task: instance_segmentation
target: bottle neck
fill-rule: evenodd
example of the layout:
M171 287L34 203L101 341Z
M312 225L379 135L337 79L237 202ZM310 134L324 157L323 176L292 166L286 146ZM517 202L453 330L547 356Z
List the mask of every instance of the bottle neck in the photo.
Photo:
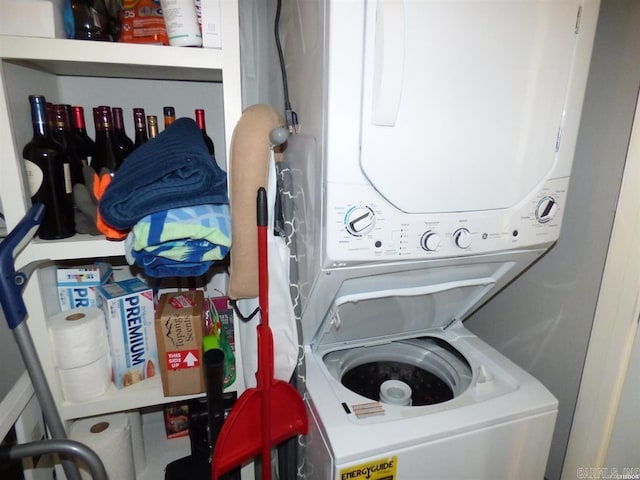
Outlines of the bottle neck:
M79 106L72 106L72 121L74 128L78 131L82 132L86 132L86 125L84 115L84 111L83 107Z
M136 146L139 146L147 141L148 141L147 128L145 118L144 110L140 108L134 108L133 113L135 134L135 138L134 142Z
M111 136L112 128L112 119L110 109L107 107L99 107L94 110L94 117L96 132L96 138L107 138Z
M153 116L149 116L147 117L148 129L148 138L150 139L155 138L158 134L158 132L157 117Z
M72 130L72 110L71 105L65 104L66 105L62 105L64 122L64 128L67 132L71 132Z
M122 133L124 132L124 128L123 115L122 108L116 107L115 106L112 110L113 114L113 126L114 132Z
M64 107L60 105L57 105L54 110L53 122L54 130L58 135L64 134L66 128Z
M164 125L165 129L172 124L175 120L175 110L174 108L169 106L165 106L163 109L164 121Z
M45 137L49 135L46 101L43 96L30 96L31 113L32 117L33 133L34 137Z
M198 126L201 130L206 131L205 117L203 109L198 109L194 112L196 113L196 122Z

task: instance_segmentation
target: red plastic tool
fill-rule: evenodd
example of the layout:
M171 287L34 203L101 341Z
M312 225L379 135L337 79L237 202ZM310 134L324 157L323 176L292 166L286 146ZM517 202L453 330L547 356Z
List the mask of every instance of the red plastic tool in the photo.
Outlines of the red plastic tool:
M274 357L272 332L269 326L267 232L268 208L265 188L258 189L257 202L257 213L259 280L259 303L261 315L261 322L257 327L258 366L256 374L257 386L243 392L229 414L222 427L215 446L211 472L212 480L217 480L221 475L259 455L261 456L263 480L271 480L271 448L294 436L308 433L308 419L304 403L298 392L289 383L274 378Z

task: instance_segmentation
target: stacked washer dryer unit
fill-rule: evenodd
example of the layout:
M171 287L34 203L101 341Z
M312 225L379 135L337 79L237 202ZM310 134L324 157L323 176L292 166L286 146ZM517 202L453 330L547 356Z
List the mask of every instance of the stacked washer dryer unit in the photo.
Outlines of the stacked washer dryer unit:
M463 320L546 252L559 237L598 9L597 0L492 0L372 1L331 0L285 2L282 25L291 98L301 120L301 134L290 139L287 156L300 188L296 203L306 369L306 396L311 422L307 453L309 479L543 479L558 403L542 384L466 329Z

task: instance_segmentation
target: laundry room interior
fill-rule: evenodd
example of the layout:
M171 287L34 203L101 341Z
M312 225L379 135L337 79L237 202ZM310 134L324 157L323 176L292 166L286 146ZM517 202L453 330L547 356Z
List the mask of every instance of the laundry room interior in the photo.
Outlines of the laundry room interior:
M202 48L29 38L0 29L0 165L1 245L30 209L21 151L32 135L28 95L42 93L61 103L137 106L176 104L178 124L166 124L157 140L186 125L180 117L204 105L218 167L227 182L231 239L228 253L191 278L140 271L123 251L125 243L83 232L63 241L35 238L2 261L3 316L0 327L0 477L15 480L80 479L67 452L44 462L42 452L22 454L21 444L66 441L74 423L120 415L142 422L144 466L137 465L135 439L130 464L131 480L277 479L363 480L548 480L640 478L640 171L640 0L219 0L222 46ZM235 365L234 379L225 385L225 420L212 424L208 388L203 379L199 391L170 393L161 351L157 373L132 386L110 386L92 399L70 400L59 380L51 327L60 313L54 273L69 258L78 263L111 262L118 283L138 278L180 299L200 290L224 297L224 307L210 299L210 313L228 312ZM188 430L173 440L164 429L168 407L180 400L210 417L197 442ZM16 326L32 334L45 380L31 380L33 355L25 355ZM28 320L15 322L8 305L24 293ZM178 303L158 307L156 297L156 336L161 350L158 320ZM19 271L47 259L27 280ZM207 454L192 466L199 440ZM107 471L120 461L109 454L103 461ZM58 437L49 417L63 426ZM40 409L42 398L50 398L53 405ZM75 44L106 44L83 50ZM162 436L158 448L149 435ZM58 42L50 54L46 42Z

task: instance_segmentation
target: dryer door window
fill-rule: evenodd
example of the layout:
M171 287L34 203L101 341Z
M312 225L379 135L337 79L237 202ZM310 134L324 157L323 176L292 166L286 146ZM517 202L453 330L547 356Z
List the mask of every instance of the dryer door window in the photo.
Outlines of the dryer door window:
M577 36L576 28L580 2L573 0L542 0L404 1L379 0L367 3L360 168L377 191L400 210L410 213L435 213L509 208L527 196L547 178L569 175L570 164L557 166L556 146L563 118Z

